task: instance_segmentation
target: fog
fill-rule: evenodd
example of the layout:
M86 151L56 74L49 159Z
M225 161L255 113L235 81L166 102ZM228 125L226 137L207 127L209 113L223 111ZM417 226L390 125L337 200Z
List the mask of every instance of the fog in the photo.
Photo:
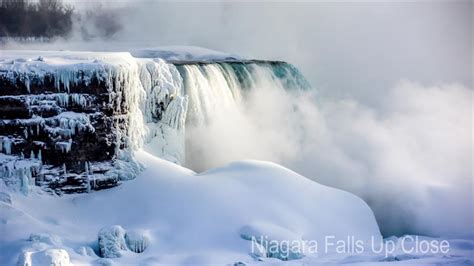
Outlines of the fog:
M474 220L472 172L473 52L472 2L411 2L261 3L235 2L199 3L145 2L121 2L119 8L128 10L120 13L121 30L107 40L84 42L78 37L52 44L33 45L34 48L97 50L123 50L132 48L171 45L194 45L237 54L250 58L285 60L298 67L314 87L314 91L305 93L287 92L264 85L248 94L237 114L232 112L220 113L207 127L191 127L187 129L196 153L187 158L187 165L198 170L204 170L233 160L253 158L274 161L321 183L353 192L366 200L373 210L385 235L411 233L434 235L472 236ZM90 2L79 2L76 6L87 7ZM31 49L32 45L10 46Z

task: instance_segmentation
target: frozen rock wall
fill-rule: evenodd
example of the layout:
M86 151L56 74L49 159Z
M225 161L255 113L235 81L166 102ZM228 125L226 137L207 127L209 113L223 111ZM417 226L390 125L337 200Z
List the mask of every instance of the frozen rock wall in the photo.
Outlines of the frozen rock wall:
M181 128L186 114L187 99L178 95L182 82L176 69L162 60L136 59L125 53L94 54L75 53L49 54L44 56L19 55L6 50L5 57L0 59L0 177L11 187L27 193L29 185L38 185L57 193L85 192L115 186L124 180L133 178L140 170L140 166L134 161L132 150L140 148L155 137L166 139L162 128L167 127L167 134L173 134L175 129ZM179 157L184 151L173 151L172 157ZM164 146L160 153L166 153L168 149Z

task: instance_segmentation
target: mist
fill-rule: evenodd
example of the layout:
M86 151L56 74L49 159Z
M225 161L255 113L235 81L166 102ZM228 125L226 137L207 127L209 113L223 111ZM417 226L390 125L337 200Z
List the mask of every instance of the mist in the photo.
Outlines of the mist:
M195 45L239 55L249 58L284 60L297 66L315 88L309 92L290 92L261 82L257 89L244 94L242 104L215 114L206 126L188 126L185 131L188 136L186 166L200 172L239 159L258 159L276 162L323 184L352 192L366 200L373 210L384 235L414 233L431 235L472 236L474 230L472 188L473 57L472 2L441 2L323 3L240 3L224 2L202 3L144 2L122 2L118 8L129 11L120 13L120 31L105 39L85 41L79 38L38 45L9 44L6 48L90 50L123 50L166 45ZM80 2L75 5L88 6L89 2Z
M473 227L472 184L472 90L460 85L450 84L438 86L426 86L409 81L403 81L388 90L384 113L353 100L319 100L316 92L286 91L281 87L257 82L257 88L243 94L244 100L234 108L216 108L211 114L209 124L187 125L186 166L199 172L234 161L248 158L274 161L323 184L355 193L366 200L373 209L383 234L387 236L412 233L430 235L471 236Z

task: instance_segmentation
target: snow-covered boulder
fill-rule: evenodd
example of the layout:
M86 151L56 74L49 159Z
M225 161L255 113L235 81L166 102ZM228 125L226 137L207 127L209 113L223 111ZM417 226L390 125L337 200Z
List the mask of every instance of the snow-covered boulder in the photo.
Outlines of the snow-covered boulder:
M125 236L126 232L124 228L118 225L113 226L105 227L100 230L98 236L98 240L100 256L107 258L116 258L121 257L123 252L127 250L127 244L126 246Z
M41 266L45 265L50 266L71 266L73 265L70 261L69 255L66 250L62 249L47 249L47 250L35 252L29 251L23 253L20 257L17 266Z
M144 252L147 247L149 246L150 242L150 237L148 232L147 231L139 230L131 230L126 232L125 237L126 242L127 246L131 251L136 253L140 253Z

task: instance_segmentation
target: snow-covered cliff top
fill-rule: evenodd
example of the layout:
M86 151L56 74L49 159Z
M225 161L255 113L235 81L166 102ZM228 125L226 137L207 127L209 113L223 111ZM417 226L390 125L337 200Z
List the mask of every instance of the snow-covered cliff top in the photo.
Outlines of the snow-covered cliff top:
M56 67L62 67L74 65L79 65L83 68L94 67L105 64L110 65L117 65L126 63L139 58L159 58L168 61L201 61L224 60L242 60L243 58L239 56L199 47L187 46L170 46L168 47L161 47L131 50L130 52L98 52L76 51L52 51L30 50L3 50L0 54L0 71L5 70L13 70L21 72L32 71L41 71L52 70Z

